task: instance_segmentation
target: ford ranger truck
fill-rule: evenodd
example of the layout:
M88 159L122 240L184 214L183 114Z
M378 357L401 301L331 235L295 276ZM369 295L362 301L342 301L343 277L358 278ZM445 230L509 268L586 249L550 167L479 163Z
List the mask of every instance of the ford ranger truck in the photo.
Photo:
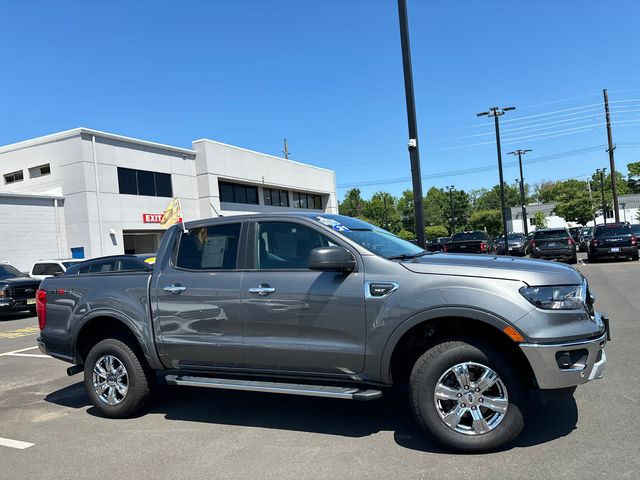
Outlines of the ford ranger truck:
M391 386L409 384L412 413L422 430L451 450L473 452L496 450L513 440L525 428L525 409L533 391L571 395L576 386L601 377L606 363L607 318L595 311L587 279L571 267L546 261L482 255L433 254L363 221L343 216L317 213L285 213L236 216L195 221L170 228L163 237L154 268L148 271L89 273L45 279L37 293L37 311L41 331L38 342L43 352L70 363L69 374L84 372L84 383L92 403L104 417L128 418L142 408L152 394L156 377L171 385L301 395L374 402Z

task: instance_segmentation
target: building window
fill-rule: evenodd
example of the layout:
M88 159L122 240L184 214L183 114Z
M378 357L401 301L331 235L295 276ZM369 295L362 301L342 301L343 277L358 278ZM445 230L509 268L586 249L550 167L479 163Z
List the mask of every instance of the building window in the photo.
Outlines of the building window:
M264 204L267 205L285 207L289 207L289 202L288 191L269 188L263 188L263 192Z
M118 174L119 192L122 194L163 197L173 197L171 177L170 174L118 167Z
M220 202L249 204L258 204L258 192L257 187L248 185L238 184L227 182L223 182L219 182Z
M607 210L606 217L607 219L611 219L614 218L614 214L613 210L609 210L608 212Z
M4 175L4 178L5 184L9 184L21 181L24 179L22 170L12 172Z
M531 217L529 217L529 221L531 226L535 226L536 224L535 218Z
M293 206L296 208L313 209L322 210L322 199L321 195L295 192L293 194Z
M36 166L36 167L29 168L29 174L30 178L37 178L43 176L49 175L51 173L49 164L45 164L45 165Z

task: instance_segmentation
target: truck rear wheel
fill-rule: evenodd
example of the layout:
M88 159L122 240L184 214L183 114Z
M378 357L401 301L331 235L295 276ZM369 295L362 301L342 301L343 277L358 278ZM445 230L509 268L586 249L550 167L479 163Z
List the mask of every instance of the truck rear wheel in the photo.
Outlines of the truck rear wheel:
M113 418L125 418L134 414L142 408L148 400L153 380L152 375L135 352L126 344L119 340L113 339L106 339L96 344L90 351L85 362L84 373L85 387L94 406L103 416Z
M412 410L421 428L445 447L462 452L482 452L495 450L509 443L522 431L524 424L522 409L525 399L522 385L515 374L512 360L489 346L471 340L465 341L456 340L441 343L428 350L417 361L412 371L410 381Z

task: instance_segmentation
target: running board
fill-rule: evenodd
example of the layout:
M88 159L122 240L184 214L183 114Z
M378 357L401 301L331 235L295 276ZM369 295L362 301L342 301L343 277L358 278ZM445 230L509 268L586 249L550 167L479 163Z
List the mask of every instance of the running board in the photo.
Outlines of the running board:
M304 384L283 383L232 379L226 379L203 377L186 376L166 375L166 382L171 385L204 387L220 389L250 391L296 395L333 398L366 401L378 399L383 395L380 390L364 390L354 387L327 386Z

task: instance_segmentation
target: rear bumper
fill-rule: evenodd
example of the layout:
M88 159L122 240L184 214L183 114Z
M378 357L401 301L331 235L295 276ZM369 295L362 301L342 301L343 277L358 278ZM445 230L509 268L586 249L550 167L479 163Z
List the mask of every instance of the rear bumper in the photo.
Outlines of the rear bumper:
M638 248L635 246L624 246L619 248L619 252L611 252L611 247L601 248L594 248L592 247L589 251L589 255L593 258L605 258L628 257L632 257L638 254Z
M608 331L595 339L555 344L520 344L521 349L527 358L535 376L539 389L555 389L571 387L585 383L592 380L601 378L607 362L607 358L604 349L607 339ZM579 362L567 368L560 368L557 358L567 352L574 352L575 356L580 358Z
M532 250L530 255L534 258L547 259L564 259L568 260L574 258L576 254L575 250L562 249L564 250Z

